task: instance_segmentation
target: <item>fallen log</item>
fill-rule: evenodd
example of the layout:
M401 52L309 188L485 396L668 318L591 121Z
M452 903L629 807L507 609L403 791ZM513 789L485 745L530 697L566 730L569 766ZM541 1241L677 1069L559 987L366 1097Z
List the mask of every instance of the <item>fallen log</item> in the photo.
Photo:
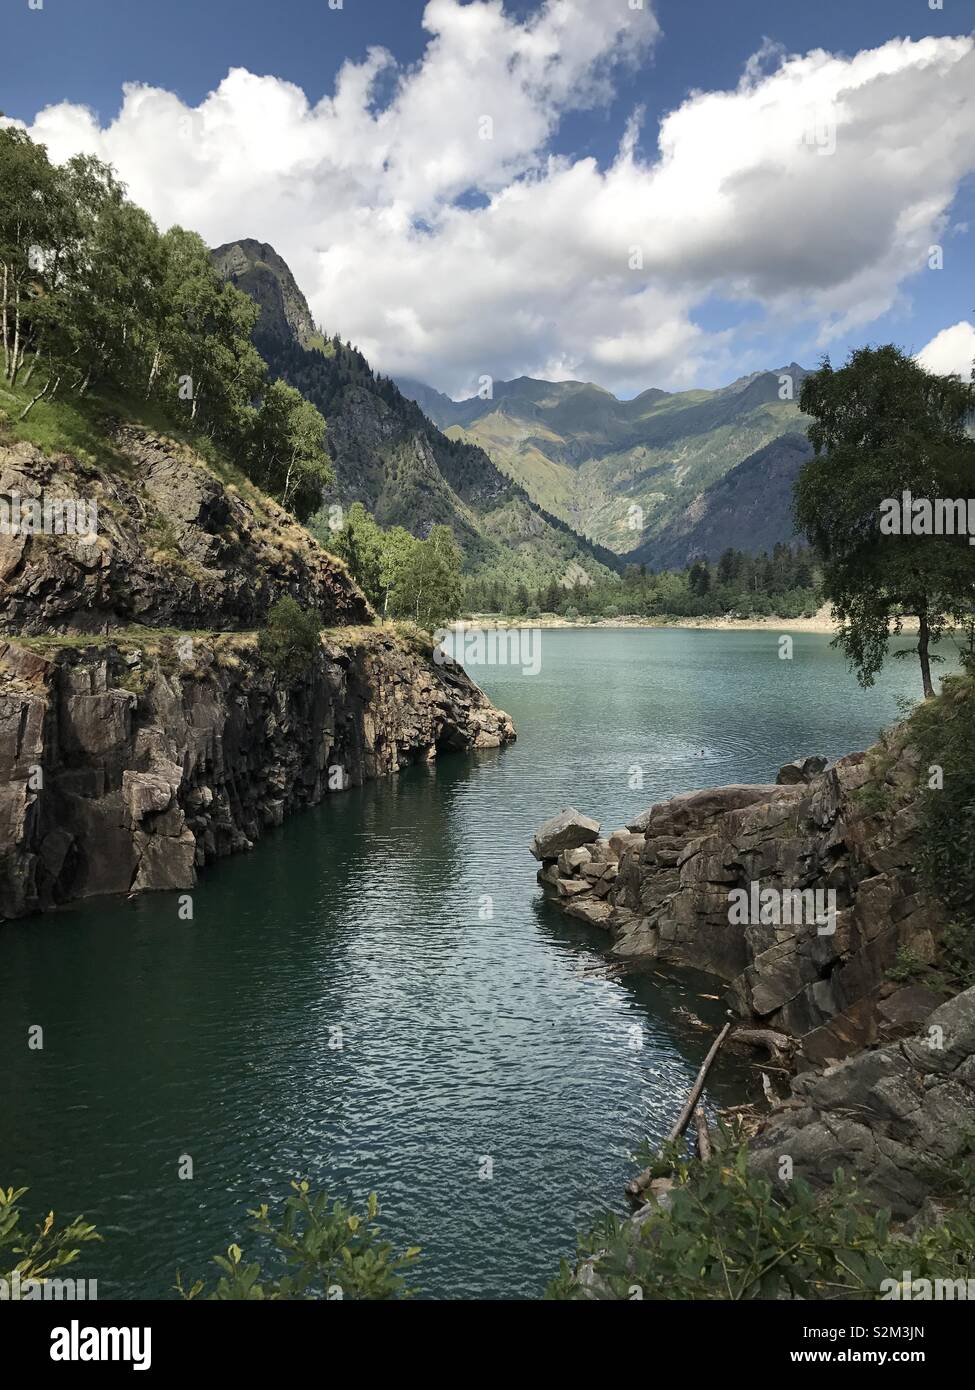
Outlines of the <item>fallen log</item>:
M693 1115L702 1094L708 1073L722 1045L732 1029L731 1021L725 1024L712 1045L701 1067L684 1107L666 1139L667 1144L674 1142L682 1136ZM645 1169L625 1187L627 1195L635 1199L639 1199L644 1190L649 1186L654 1174L654 1166Z
M698 1156L702 1162L708 1162L712 1156L712 1152L706 1116L703 1105L699 1103L695 1108L694 1115L697 1139Z

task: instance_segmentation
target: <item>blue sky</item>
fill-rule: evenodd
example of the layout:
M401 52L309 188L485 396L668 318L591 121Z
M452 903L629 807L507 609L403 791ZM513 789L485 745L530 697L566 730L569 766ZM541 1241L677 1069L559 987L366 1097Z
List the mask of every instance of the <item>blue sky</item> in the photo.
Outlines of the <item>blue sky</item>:
M579 61L577 81L584 86L598 69L599 95L576 110L571 90L555 91L537 114L546 133L489 168L475 158L469 185L360 187L353 191L330 136L320 136L328 153L276 173L268 201L278 207L292 196L303 211L298 221L273 217L257 184L228 206L226 223L201 196L201 170L182 188L177 165L161 156L169 110L119 116L124 83L143 83L171 94L181 111L196 112L233 68L300 87L311 105L332 94L343 63L361 64L375 45L390 51L399 67L380 73L363 110L380 112L409 70L422 71L433 35L422 27L423 0L348 0L336 11L324 0L139 0L48 0L36 11L24 0L5 0L0 25L0 110L31 128L44 107L88 106L97 119L84 128L66 115L34 132L61 158L77 147L99 147L159 221L182 220L212 240L249 234L273 241L293 265L325 327L355 338L388 369L421 375L457 395L482 374L584 374L626 395L647 385L714 385L760 365L812 360L826 348L837 358L859 342L893 339L918 351L944 330L975 318L975 181L960 155L932 183L864 191L864 201L891 198L890 218L913 219L928 195L937 203L944 269L889 270L885 285L864 282L855 313L820 271L811 302L781 303L790 270L764 286L761 266L741 264L738 283L729 286L721 274L720 240L706 252L696 244L694 197L684 213L695 284L691 290L679 254L660 257L640 298L624 283L616 298L605 289L605 266L575 246L565 249L566 277L560 300L575 305L592 352L559 317L560 287L537 299L539 254L525 254L520 297L510 227L494 232L471 218L463 235L453 221L526 181L537 180L551 155L574 165L591 158L605 175L636 108L645 110L633 153L650 170L658 159L659 122L703 93L735 92L749 59L771 41L764 69L819 48L844 61L899 38L968 36L975 28L975 0L946 0L939 11L923 0L820 0L808 7L767 0L657 0L651 7L661 32L634 57L618 34L607 36L595 67ZM430 125L428 96L396 125L414 130L412 146L387 161L416 162L466 118L447 80L441 133ZM962 123L963 89L926 76L920 60L889 97L904 104L917 91L919 127L942 98ZM871 211L823 159L820 185L801 184L807 194L844 198L830 212L839 225L849 218L851 246ZM856 156L869 165L908 158L931 163L933 132L887 150L882 118ZM348 200L346 222L383 222L383 238L359 257L336 234L330 186ZM429 289L439 250L460 291L455 313L484 321L481 342L472 323L461 341L442 290ZM483 244L493 260L514 266L490 303L490 284L480 300L466 281L482 269L473 248ZM815 251L799 244L810 199L804 197L780 232L804 268ZM511 2L503 10L512 35L530 31L543 5ZM304 127L282 116L280 149L289 153ZM587 18L581 7L567 40L585 48ZM410 223L398 248L389 225L404 210ZM489 89L501 119L506 105L501 74ZM458 28L456 47L456 64L475 63ZM228 169L214 142L214 192ZM589 0L591 9L626 9L626 0ZM242 144L255 138L246 116L238 116ZM466 23L460 0L436 0ZM879 224L867 230L896 259ZM358 280L358 300L343 287L351 274ZM745 176L736 158L728 178ZM266 87L245 99L263 103ZM153 152L140 164L139 144ZM845 263L845 246L829 254ZM623 322L614 345L614 315ZM415 240L433 227L428 245Z

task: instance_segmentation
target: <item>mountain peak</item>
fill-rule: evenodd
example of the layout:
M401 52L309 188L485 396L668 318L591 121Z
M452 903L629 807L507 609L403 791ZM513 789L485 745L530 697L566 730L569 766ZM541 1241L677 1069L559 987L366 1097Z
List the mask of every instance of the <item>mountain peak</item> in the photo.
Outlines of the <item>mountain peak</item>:
M287 264L271 245L252 238L242 238L211 250L211 258L218 271L233 284L248 294L261 307L258 334L287 342L292 340L305 349L321 346L324 340L316 326L307 302Z

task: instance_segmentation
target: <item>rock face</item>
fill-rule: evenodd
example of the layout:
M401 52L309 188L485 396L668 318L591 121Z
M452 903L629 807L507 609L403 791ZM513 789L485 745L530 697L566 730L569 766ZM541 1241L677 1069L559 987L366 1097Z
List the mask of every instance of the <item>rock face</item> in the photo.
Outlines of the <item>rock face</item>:
M336 792L450 750L497 747L515 738L510 718L494 708L459 666L440 664L388 628L360 628L324 638L320 652L300 676L284 681L264 664L253 637L215 634L185 638L150 632L144 645L120 639L58 646L44 654L13 643L0 643L0 913L11 918L95 894L192 887L199 869L215 859L249 847L268 827Z
M975 989L969 989L932 1012L922 1031L904 1041L858 1055L817 1075L800 1076L793 1084L793 1099L772 1114L751 1142L751 1166L775 1183L780 1181L780 1156L791 1156L795 1172L812 1185L825 1188L837 1167L854 1173L863 1192L901 1218L917 1213L931 1189L933 1172L950 1172L954 1160L971 1149L971 1120L975 1105Z
M419 635L380 625L343 564L327 554L303 527L243 477L229 483L189 448L141 428L120 425L104 443L101 463L85 463L64 454L52 459L25 443L0 449L0 499L23 514L23 499L83 501L86 527L20 528L0 536L0 631L13 637L0 645L0 915L17 916L95 894L190 887L203 864L251 845L267 827L328 794L446 750L497 747L515 738L510 718L493 707L458 665L433 662L431 645ZM286 595L319 614L326 629L320 646L298 676L278 675L262 654L257 635L274 603Z
M216 630L248 630L263 624L272 605L286 594L319 611L326 626L369 622L370 607L341 562L328 555L288 513L241 478L239 486L225 484L188 448L144 429L125 425L114 433L115 466L85 465L65 455L52 460L26 442L0 449L0 496L77 499L97 507L97 527L92 534L21 534L0 536L0 631L19 635L75 631L99 633L136 623L150 626Z
M888 975L902 951L918 962L930 962L944 921L939 903L917 885L916 753L895 739L890 747L847 757L817 773L814 759L799 763L800 780L764 786L733 786L683 794L643 812L630 824L630 834L609 837L614 868L596 879L587 864L547 863L538 876L568 913L604 926L611 932L611 953L622 959L654 958L705 970L728 982L730 998L740 1018L800 1039L800 1066L817 1066L911 1030L939 999L923 989L896 986Z

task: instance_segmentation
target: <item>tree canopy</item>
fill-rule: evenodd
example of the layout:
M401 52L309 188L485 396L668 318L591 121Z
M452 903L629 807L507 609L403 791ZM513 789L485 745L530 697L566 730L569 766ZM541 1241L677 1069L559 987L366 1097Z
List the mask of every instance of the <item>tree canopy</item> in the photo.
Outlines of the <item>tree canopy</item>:
M918 619L917 648L925 696L933 695L931 646L949 626L969 622L975 606L975 558L965 533L941 534L914 522L893 532L882 524L895 505L916 519L912 503L968 499L975 491L975 443L969 434L973 405L973 387L952 377L933 376L893 345L855 350L844 367L835 371L828 360L802 383L800 408L814 419L808 433L816 455L804 465L796 484L795 519L822 561L824 595L832 604L841 627L836 641L846 652L863 686L872 684L887 655L891 633L900 633L906 616Z
M91 156L76 156L60 167L51 164L44 149L19 129L0 129L0 314L5 382L28 391L23 416L41 399L100 392L157 401L175 421L182 419L228 449L246 473L302 518L315 511L331 474L325 450L325 422L318 410L289 385L269 380L267 367L250 338L260 311L250 298L220 277L200 236L176 226L161 234L147 214L129 201L110 167Z

